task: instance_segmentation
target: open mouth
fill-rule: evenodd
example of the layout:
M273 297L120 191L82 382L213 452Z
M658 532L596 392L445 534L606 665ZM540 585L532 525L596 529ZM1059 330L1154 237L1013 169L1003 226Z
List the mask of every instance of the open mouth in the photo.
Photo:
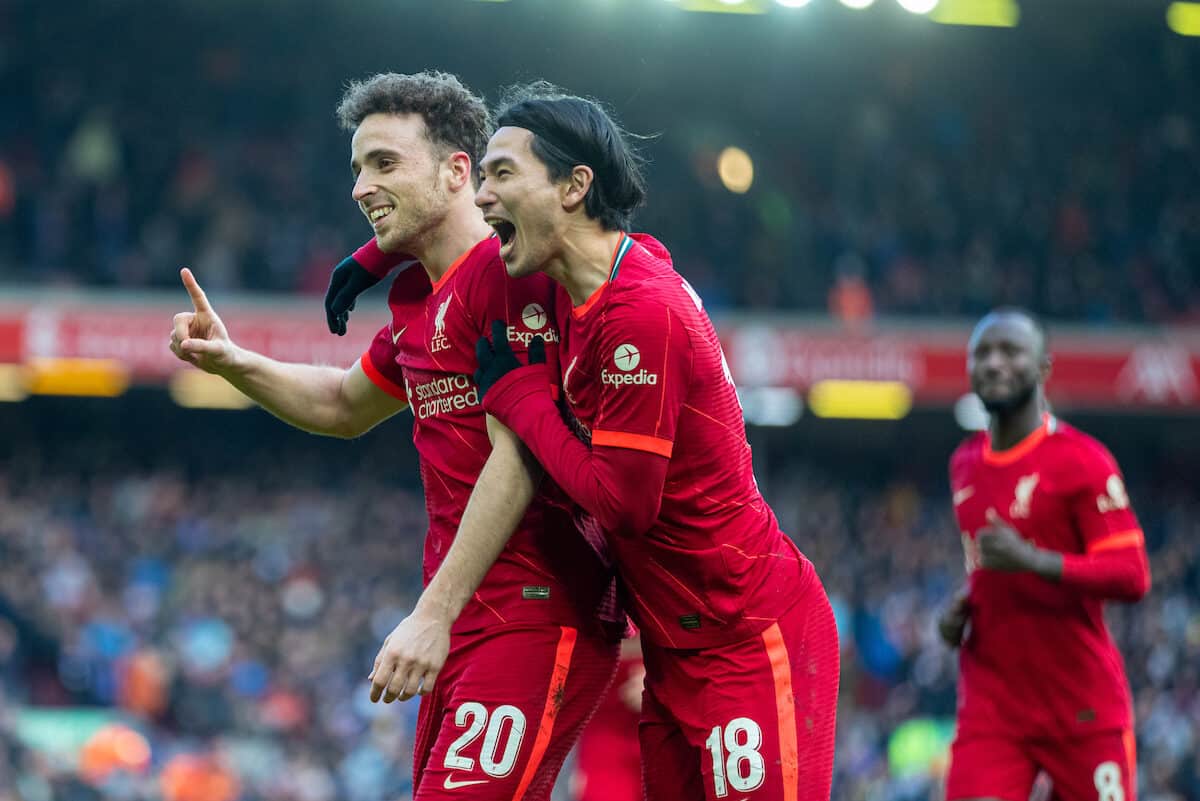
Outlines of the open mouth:
M395 208L391 206L385 206L372 209L369 213L369 219L373 225L377 225L380 221L388 216Z
M493 219L490 223L500 239L501 246L504 247L510 244L514 238L516 232L515 225L505 220Z

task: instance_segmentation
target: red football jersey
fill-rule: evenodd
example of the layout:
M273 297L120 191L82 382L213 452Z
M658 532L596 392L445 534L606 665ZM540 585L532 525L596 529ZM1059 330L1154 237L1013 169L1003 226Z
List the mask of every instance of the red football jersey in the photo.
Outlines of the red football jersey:
M365 374L380 388L408 402L414 416L413 439L419 454L429 525L424 554L424 581L428 584L451 545L476 480L491 451L485 420L473 374L477 366L475 347L480 336L490 333L491 320L507 320L509 341L522 358L534 334L545 339L548 364L557 365L558 337L553 321L554 283L542 274L520 279L510 279L498 254L498 239L490 236L459 258L434 286L419 264L402 271L395 280L388 298L393 321L380 331L361 361ZM466 632L505 622L540 622L577 627L595 624L597 609L609 585L609 574L593 549L576 531L569 511L546 500L553 487L548 481L546 491L536 497L509 543L455 623L454 632Z
M964 547L969 585L970 623L960 654L958 717L959 731L1031 737L1062 737L1131 726L1131 699L1122 659L1104 622L1101 598L1035 575L978 569L977 533L987 525L986 512L991 509L1037 546L1069 554L1089 554L1134 545L1144 548L1141 528L1130 506L1120 471L1110 453L1094 439L1047 414L1042 426L1018 445L1004 451L993 451L986 431L969 438L954 452L949 466L953 500ZM1131 551L1131 558L1140 558L1140 551Z
M660 510L652 529L635 537L613 537L609 543L626 591L625 605L647 641L670 648L695 648L739 641L761 632L792 605L815 575L812 566L780 528L755 481L741 408L718 338L697 294L673 268L667 250L650 236L623 236L614 256L609 281L575 309L561 287L556 306L562 340L560 352L562 396L577 433L592 444L641 450L670 458Z

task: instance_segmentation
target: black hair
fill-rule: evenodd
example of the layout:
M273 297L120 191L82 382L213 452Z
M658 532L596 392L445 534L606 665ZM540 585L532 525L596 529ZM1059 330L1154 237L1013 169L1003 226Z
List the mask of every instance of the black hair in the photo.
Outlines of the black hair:
M568 177L577 165L587 165L595 176L583 203L587 217L597 220L606 230L627 230L630 226L633 212L643 203L646 193L642 158L628 142L634 136L623 130L610 114L596 101L566 94L551 84L541 81L506 90L496 117L497 127L511 126L529 130L533 135L531 147L534 154L547 166L552 180L558 181Z

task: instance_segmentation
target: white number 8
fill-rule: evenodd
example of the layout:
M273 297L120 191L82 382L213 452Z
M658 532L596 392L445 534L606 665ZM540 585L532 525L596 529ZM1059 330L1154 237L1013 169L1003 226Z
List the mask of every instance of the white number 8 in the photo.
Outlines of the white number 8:
M735 791L742 793L753 791L763 784L765 777L765 762L758 750L762 744L762 732L757 723L746 717L734 718L726 727L722 738L722 726L714 727L706 743L712 758L715 795L719 798L726 797L731 786Z
M1125 801L1125 795L1121 777L1121 769L1115 761L1107 761L1098 765L1094 773L1094 784L1098 792L1098 801Z

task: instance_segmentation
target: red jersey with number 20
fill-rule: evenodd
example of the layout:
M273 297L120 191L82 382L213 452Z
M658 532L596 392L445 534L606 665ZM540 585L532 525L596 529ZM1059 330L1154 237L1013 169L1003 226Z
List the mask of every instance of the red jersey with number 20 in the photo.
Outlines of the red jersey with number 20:
M626 605L646 640L667 648L695 648L735 642L758 634L792 606L815 575L811 565L779 527L754 478L741 407L718 338L697 294L672 267L668 250L651 236L623 236L613 257L609 280L583 304L575 308L561 287L556 304L561 335L562 395L577 433L595 447L623 447L657 454L670 459L658 517L649 531L636 535L611 537L609 543L624 582Z
M491 320L506 320L510 346L523 357L534 334L545 339L548 364L557 365L558 336L553 325L554 284L544 275L510 279L498 254L498 239L490 236L462 255L433 286L421 265L413 265L396 276L389 297L393 320L379 332L361 362L364 372L380 389L408 402L414 417L413 438L419 454L429 525L424 554L424 583L429 583L453 541L477 478L491 452L483 411L474 379L476 341L490 331ZM575 529L570 513L542 496L536 496L508 544L454 625L454 633L472 631L503 623L530 622L564 625L589 630L597 625L595 613L609 585L609 575L592 548Z
M969 583L970 627L961 649L958 721L960 732L1025 737L1070 737L1098 731L1128 729L1132 721L1131 701L1123 661L1103 620L1103 597L1083 592L1066 581L1053 582L1031 574L978 569L977 533L986 526L990 508L1036 546L1069 554L1095 554L1126 548L1129 559L1144 559L1143 534L1130 505L1119 469L1110 453L1098 441L1049 415L1041 427L1014 448L993 452L987 432L978 434L964 442L951 457L950 476L956 517L962 535Z

